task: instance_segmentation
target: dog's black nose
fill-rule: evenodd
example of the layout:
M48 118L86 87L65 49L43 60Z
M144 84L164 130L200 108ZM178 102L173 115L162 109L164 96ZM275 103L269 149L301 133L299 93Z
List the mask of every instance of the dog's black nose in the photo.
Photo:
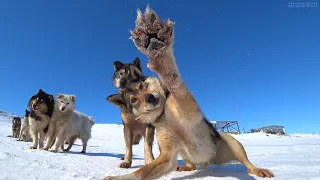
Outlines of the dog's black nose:
M148 94L145 99L146 102L149 103L156 104L158 100L154 95L150 94Z
M64 111L65 109L65 107L63 107L62 106L61 111Z
M36 106L36 104L32 104L32 108L35 108Z

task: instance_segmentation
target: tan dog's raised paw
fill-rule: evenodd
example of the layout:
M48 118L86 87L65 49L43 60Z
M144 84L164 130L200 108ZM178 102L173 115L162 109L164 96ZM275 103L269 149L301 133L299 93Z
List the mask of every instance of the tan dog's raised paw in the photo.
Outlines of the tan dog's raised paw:
M136 26L135 30L131 31L131 35L130 39L132 39L135 45L142 53L146 55L149 59L148 67L151 68L154 66L160 66L151 60L151 59L161 55L161 54L166 53L169 48L171 50L173 39L173 27L174 23L168 19L166 22L161 22L157 14L148 6L146 9L144 16L141 11L138 9L137 13Z

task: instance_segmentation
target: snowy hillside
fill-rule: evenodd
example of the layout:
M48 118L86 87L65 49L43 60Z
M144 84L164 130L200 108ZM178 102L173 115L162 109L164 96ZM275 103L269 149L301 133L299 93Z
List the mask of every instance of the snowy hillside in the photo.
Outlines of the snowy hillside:
M18 116L16 115L6 112L2 110L0 110L0 117L2 121L4 121L11 122L13 117L14 117ZM23 119L23 117L20 118Z
M77 140L70 153L53 153L45 151L35 150L29 150L30 142L18 142L14 140L16 139L5 137L11 133L11 116L4 115L0 117L0 180L32 180L36 179L41 180L86 180L101 179L107 175L115 175L128 173L133 171L140 167L144 164L143 157L143 142L133 148L133 157L132 168L128 169L123 169L117 168L125 151L123 136L122 126L109 124L97 124L93 126L93 136L88 145L86 154L80 154L82 142ZM302 134L298 134L287 136L267 136L264 134L246 134L244 135L234 135L246 148L249 158L257 167L268 168L274 173L276 177L271 179L284 180L293 180L297 179L306 180L313 180L320 179L320 135ZM192 172L173 172L160 179L185 180L183 179L224 180L231 180L235 179L248 180L261 179L254 176L249 176L245 168L240 164L230 164L219 167L213 166ZM159 155L158 147L155 141L154 150L155 156ZM179 159L179 164L183 162Z

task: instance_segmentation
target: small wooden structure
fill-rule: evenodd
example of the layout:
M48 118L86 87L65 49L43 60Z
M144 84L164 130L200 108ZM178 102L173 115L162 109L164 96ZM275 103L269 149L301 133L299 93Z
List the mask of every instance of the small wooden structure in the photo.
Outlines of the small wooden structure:
M234 134L241 134L238 123L237 121L211 121L209 122L213 124L213 125L218 131L219 132L229 133Z

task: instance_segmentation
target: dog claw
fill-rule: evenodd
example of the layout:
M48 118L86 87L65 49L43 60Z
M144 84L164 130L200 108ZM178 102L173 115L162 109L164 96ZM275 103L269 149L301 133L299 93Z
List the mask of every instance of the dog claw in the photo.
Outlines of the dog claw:
M253 174L259 177L264 177L262 178L267 177L269 178L274 177L274 175L270 170L264 169L254 168L256 169L250 170L249 169L249 173Z
M28 148L30 149L37 149L37 147L32 146L30 147Z
M126 162L122 162L119 166L121 168L130 168L131 167L131 163Z

